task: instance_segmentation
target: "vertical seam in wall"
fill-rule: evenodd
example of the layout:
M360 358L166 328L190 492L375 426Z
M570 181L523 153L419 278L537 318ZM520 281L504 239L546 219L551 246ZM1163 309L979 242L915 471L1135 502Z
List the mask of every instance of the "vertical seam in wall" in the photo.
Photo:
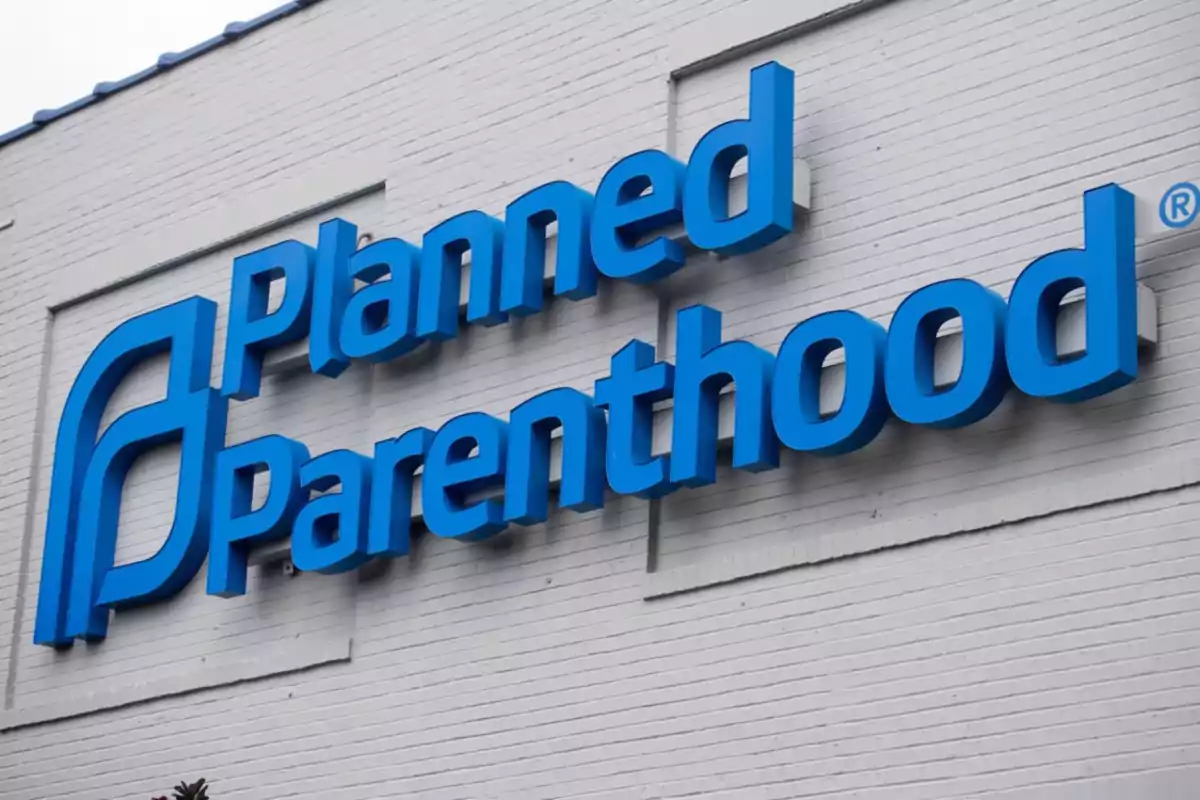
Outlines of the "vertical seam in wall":
M359 624L359 598L362 581L360 571L351 583L350 629L349 633L350 647L347 658L352 659L357 637ZM376 408L376 380L377 372L383 365L367 362L366 395L369 409ZM363 416L364 422L363 432L358 435L358 440L370 456L374 456L372 440L376 437L373 432L374 417L373 413L368 413ZM413 547L411 525L409 532L410 542L410 551ZM383 202L386 209L386 194ZM410 486L410 504L412 490ZM291 559L290 550L287 558ZM379 240L373 236L372 241Z
M648 513L647 524L648 528L647 545L646 572L653 573L657 571L659 560L659 533L661 517L662 498L652 498L648 501ZM659 359L666 345L667 331L667 322L669 299L667 295L660 293L657 300L657 323L655 349L656 355Z
M55 313L48 310L45 319L41 358L41 366L36 401L31 460L20 556L17 592L11 638L9 645L5 689L4 709L8 710L14 708L20 638L23 634L23 624L29 580L30 562L43 447L46 406L52 359L51 348Z
M661 498L648 499L646 573L657 572L659 559L659 532L661 517ZM676 157L677 82L673 76L668 75L666 81L666 127L664 149L669 156ZM656 337L655 348L656 354L660 359L666 344L667 332L668 298L660 289L657 293L656 322Z
M677 142L676 136L678 81L672 76L668 76L667 81L666 114L667 126L665 140L665 150L668 155L676 157Z

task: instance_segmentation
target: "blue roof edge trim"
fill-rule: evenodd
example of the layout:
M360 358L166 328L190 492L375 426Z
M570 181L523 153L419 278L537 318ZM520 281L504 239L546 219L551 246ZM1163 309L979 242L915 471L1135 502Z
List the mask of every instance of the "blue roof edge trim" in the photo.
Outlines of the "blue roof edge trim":
M155 64L120 80L97 83L90 94L57 108L36 111L30 122L6 132L0 133L0 148L10 143L31 135L53 122L198 57L294 13L316 4L322 0L293 0L250 20L232 22L225 27L222 33L181 52L169 52L161 54Z

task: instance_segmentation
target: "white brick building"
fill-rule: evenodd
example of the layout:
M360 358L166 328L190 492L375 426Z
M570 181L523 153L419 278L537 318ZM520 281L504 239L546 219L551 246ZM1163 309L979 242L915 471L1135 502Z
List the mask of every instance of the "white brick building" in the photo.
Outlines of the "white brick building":
M476 208L497 216L523 191L559 178L593 191L610 164L634 151L658 147L684 160L704 131L746 113L748 70L773 59L795 70L796 150L812 172L811 206L791 235L755 254L720 260L699 255L667 282L644 286L606 281L591 300L550 302L540 315L462 335L380 367L357 362L335 382L310 372L293 351L272 354L260 398L230 405L229 443L280 432L322 450L356 448L474 410L503 416L521 401L557 385L589 391L623 343L638 337L673 359L675 310L700 302L724 312L724 335L775 351L791 326L820 312L851 308L885 324L906 294L940 279L970 277L1006 295L1018 273L1039 255L1081 244L1083 191L1115 181L1141 197L1165 182L1200 179L1200 4L1187 0L533 0L518 3L330 0L288 4L275 18L148 76L1 140L0 164L0 663L7 677L0 721L0 800L149 800L184 778L207 777L215 800L428 798L432 800L722 798L1081 798L1182 800L1200 795L1200 415L1200 225L1139 237L1136 271L1150 309L1137 382L1085 404L1056 405L1013 392L988 419L945 432L890 422L873 444L828 460L785 451L780 469L753 475L721 464L717 483L652 501L610 495L603 511L565 514L478 545L420 536L411 555L338 576L285 573L282 550L258 553L246 596L226 600L205 594L203 575L170 601L114 615L108 640L59 651L32 643L56 429L71 382L96 344L122 320L195 294L217 300L223 340L233 257L290 237L313 243L320 222L339 215L375 237L419 235L449 215ZM137 462L124 489L117 562L153 555L173 514L179 449L165 448ZM122 384L105 418L163 397L166 359L153 360Z

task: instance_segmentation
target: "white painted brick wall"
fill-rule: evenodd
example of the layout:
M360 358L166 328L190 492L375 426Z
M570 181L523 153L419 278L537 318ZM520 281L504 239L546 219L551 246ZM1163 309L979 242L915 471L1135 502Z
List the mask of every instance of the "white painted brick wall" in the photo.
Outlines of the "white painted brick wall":
M612 161L639 148L672 146L681 158L711 125L745 112L749 67L773 57L796 69L797 147L814 171L813 211L795 235L755 256L694 265L668 282L667 352L676 308L705 301L725 312L725 334L774 348L795 322L843 306L886 321L905 293L941 277L973 277L1003 291L1034 256L1080 242L1084 189L1167 176L1200 160L1200 9L1190 0L897 0L680 77L668 103L673 38L756 14L755 32L795 23L796 11L762 0L548 0L513 3L329 0L0 150L0 204L16 221L0 235L0 658L9 678L4 717L107 694L143 702L0 733L0 799L153 797L183 777L208 776L215 798L727 798L1191 798L1200 782L1199 489L1186 487L1123 501L1123 474L1195 461L1200 234L1177 234L1139 245L1139 278L1158 293L1160 332L1137 384L1084 406L1061 408L1013 396L989 421L952 433L890 427L870 448L835 461L788 456L782 469L754 477L724 471L715 487L675 494L655 508L628 497L475 547L423 537L413 557L340 578L255 571L244 599L207 598L201 580L166 605L116 615L108 642L59 654L30 644L55 428L71 379L96 342L119 320L196 292L221 303L214 376L220 369L230 265L234 255L292 235L312 242L319 220L338 213L375 234L413 237L450 214L476 207L495 214L526 188L561 177L592 189ZM357 365L335 382L301 372L268 377L262 397L232 407L230 442L274 431L301 437L313 451L355 446L473 409L499 413L551 385L589 386L629 337L657 341L659 299L653 289L608 285L589 302L558 302L520 324L467 330L458 340L373 370ZM662 570L704 566L738 552L1006 497L1053 483L1096 482L1113 502L973 533L645 601L648 557ZM139 462L125 490L119 558L133 560L153 550L174 505L173 453ZM238 659L285 662L353 640L353 656L229 686ZM229 245L211 240L341 195L357 180L386 187ZM161 393L162 364L149 364L123 386L109 417ZM133 282L58 310L47 328L48 306L118 278ZM199 248L206 251L155 275L137 274ZM210 689L152 699L191 680Z
M1200 117L1195 7L1187 3L1100 4L1067 2L1048 4L955 3L920 16L902 2L682 80L678 96L680 153L718 121L746 112L745 73L769 56L797 67L797 145L814 170L814 205L807 231L752 257L678 275L676 308L703 301L723 310L726 337L750 339L773 351L798 319L838 308L854 308L885 323L906 294L928 282L953 277L973 277L1006 294L1019 271L1038 255L1082 242L1082 193L1093 186L1179 170L1200 155L1192 129ZM1180 390L1180 373L1193 369L1195 236L1148 243L1139 249L1139 278L1159 290L1162 309L1160 346L1144 363L1140 382L1086 407L1057 407L1014 396L986 422L963 431L936 433L893 424L876 443L846 459L791 458L791 468L756 476L731 476L700 492L677 493L664 503L662 567L707 560L729 546L770 545L802 535L910 516L915 510L976 500L1039 485L1052 475L1061 480L1096 480L1114 469L1159 463L1171 449L1198 436L1190 393Z

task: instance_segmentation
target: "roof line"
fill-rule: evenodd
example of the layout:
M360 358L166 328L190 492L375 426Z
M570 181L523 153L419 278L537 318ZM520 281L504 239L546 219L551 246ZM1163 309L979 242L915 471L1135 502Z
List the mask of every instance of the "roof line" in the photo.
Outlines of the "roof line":
M248 21L237 21L229 23L220 34L180 52L169 52L161 54L155 64L120 80L97 83L90 94L55 109L45 109L37 111L30 122L9 131L0 133L0 149L8 144L33 134L53 122L63 118L205 54L305 8L316 4L319 0L293 0Z

